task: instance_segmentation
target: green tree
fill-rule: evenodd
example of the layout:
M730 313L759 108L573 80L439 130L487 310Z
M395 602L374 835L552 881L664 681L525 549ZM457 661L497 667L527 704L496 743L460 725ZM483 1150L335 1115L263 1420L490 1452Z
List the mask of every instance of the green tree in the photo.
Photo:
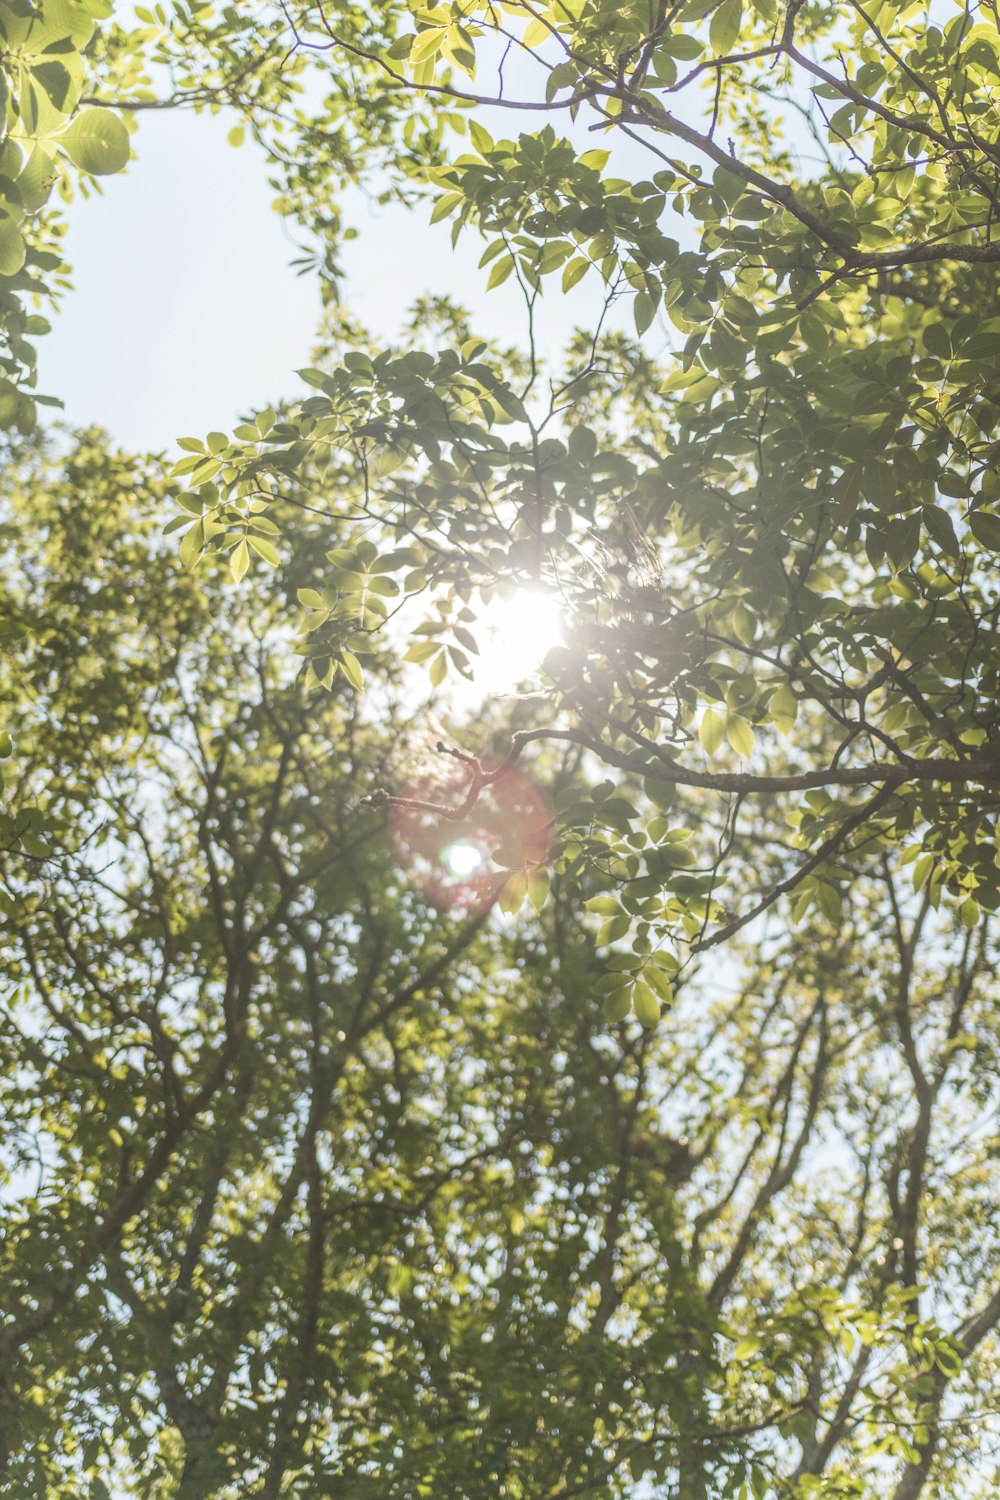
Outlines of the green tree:
M440 759L392 650L370 655L368 696L338 672L328 693L307 690L288 649L287 600L312 577L329 522L298 520L294 555L236 585L224 564L186 573L157 533L171 496L155 470L84 434L67 457L26 448L8 490L5 519L22 565L5 576L8 608L33 598L37 624L4 669L2 695L25 788L52 809L45 847L6 853L0 897L7 980L2 1001L3 1493L13 1495L154 1494L188 1500L239 1495L545 1497L633 1494L641 1476L656 1494L830 1496L992 1493L996 1479L976 1427L992 1417L997 1325L995 943L988 918L969 928L876 846L841 862L842 906L737 938L729 966L696 958L679 977L669 1017L640 1027L615 1004L625 989L639 1010L669 992L668 975L612 899L596 846L612 800L626 830L637 817L622 788L604 799L576 745L554 743L532 767L560 805L592 808L588 858L557 858L547 898L501 919L494 903L435 910L394 856L370 782L440 778ZM788 858L778 801L755 814L748 889ZM683 807L694 847L715 839L702 790ZM445 840L466 827L427 815ZM500 898L512 875L497 869L489 895Z
M58 399L32 394L36 379L36 353L30 339L47 331L49 324L32 306L56 301L67 271L59 245L63 226L47 208L54 187L68 200L78 182L84 191L93 178L123 170L130 155L129 131L119 114L104 108L80 106L90 78L90 53L97 23L112 15L111 0L5 0L0 6L0 430L31 431L37 417L37 401L58 405Z
M469 1496L740 1496L988 1496L998 1480L992 1438L1000 1285L996 1216L997 601L993 578L1000 542L994 289L999 31L994 11L792 4L343 6L158 6L128 23L46 0L2 61L26 99L55 79L36 27L74 56L57 140L155 108L228 109L268 152L282 210L335 296L343 184L359 180L483 240L484 287L515 279L525 295L523 348L491 348L459 308L425 300L394 348L378 347L334 306L302 399L188 440L173 477L85 433L67 455L11 438L1 619L26 627L0 667L13 749L4 842L3 1443L10 1494ZM492 601L556 601L565 629L525 692L462 714L448 684L474 675ZM546 369L532 339L538 300L592 282L602 311ZM111 168L104 158L65 148L84 174ZM425 667L440 730L416 700ZM7 213L27 248L43 223ZM608 324L627 299L636 336ZM532 128L507 140L499 110ZM514 837L533 805L553 812Z
M912 847L927 880L969 911L998 902L993 833L996 725L992 573L998 545L994 336L980 314L994 284L994 150L978 122L992 106L1000 40L988 9L929 26L916 6L873 15L854 5L751 7L727 0L719 7L441 7L404 23L388 49L358 43L332 8L308 5L286 16L293 53L333 59L360 81L374 70L416 131L431 111L439 130L467 129L472 148L446 161L405 159L406 174L462 232L483 234L489 286L516 274L528 304L585 276L605 282L608 299L631 295L640 333L662 308L684 340L664 369L593 328L547 382L533 356L527 380L509 380L475 338L430 352L350 352L338 368L305 375L315 392L264 434L252 425L197 443L178 468L191 487L185 557L229 548L238 571L250 560L243 533L291 472L321 475L317 505L332 479L364 487L407 590L431 593L430 637L464 654L451 625L474 631L475 592L515 582L555 590L582 649L552 663L549 718L529 735L569 737L616 772L715 790L731 800L787 792L804 853L780 887L818 894L838 854L874 836ZM515 139L495 139L475 115L487 106L584 122L646 154L650 178L624 178L606 150L583 150L551 123ZM338 557L328 580L340 603L304 620L326 679L341 648L358 655L358 570ZM501 44L530 57L539 92L478 94L467 76ZM702 943L718 941L781 894L774 886L708 932L700 909L678 890L677 937L693 913ZM790 115L824 153L805 167L782 141L781 119ZM588 389L606 389L624 363L632 377L594 417Z

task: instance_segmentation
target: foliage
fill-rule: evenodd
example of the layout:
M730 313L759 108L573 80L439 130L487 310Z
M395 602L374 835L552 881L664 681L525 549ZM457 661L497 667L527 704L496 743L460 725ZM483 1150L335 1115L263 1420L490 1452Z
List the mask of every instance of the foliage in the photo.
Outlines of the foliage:
M30 394L36 378L36 354L29 339L48 330L44 316L28 310L32 302L54 299L65 282L56 221L45 210L54 186L68 198L79 173L83 181L122 170L130 155L129 132L119 115L103 107L80 107L89 71L87 54L97 22L112 15L109 0L5 0L0 6L0 389L0 430L30 431L36 420L36 402L53 400Z
M518 284L526 306L522 349L500 349L459 308L424 302L394 348L379 347L334 306L297 402L184 440L172 477L85 434L63 461L44 443L18 445L4 515L4 917L11 978L3 999L6 1323L0 1336L11 1493L561 1497L641 1493L799 1499L994 1493L991 1419L1000 1306L996 1226L998 348L993 317L1000 57L996 12L828 2L6 7L9 113L6 244L52 274L10 292L51 292L58 271L21 181L36 153L69 180L117 168L143 109L228 109L269 155L279 208L303 237L302 265L337 293L342 187L357 180L480 239L484 288ZM448 690L474 673L493 599L559 601L565 642L549 652L529 691L463 719ZM411 818L416 837L489 829L485 901L435 912L392 857L381 812ZM546 368L533 337L538 301L580 286L593 294L594 318ZM504 779L523 772L552 799L551 851L504 837ZM12 382L31 380L11 302ZM440 733L414 704L425 669Z
M156 535L166 497L153 471L85 434L67 458L26 452L6 505L23 566L5 587L40 599L42 621L0 682L23 773L65 817L46 858L20 849L5 856L0 903L8 980L1 1007L4 1494L231 1496L627 1496L643 1478L653 1493L857 1497L878 1480L904 1497L934 1462L941 1493L990 1494L996 1484L972 1431L992 1411L997 1320L995 939L987 921L972 931L908 893L906 877L876 857L857 863L840 920L810 917L804 936L748 944L729 966L688 967L668 1023L652 1029L602 1017L600 991L610 969L591 879L556 869L547 901L514 917L435 912L408 887L362 794L377 763L388 777L434 754L386 656L371 660L384 700L373 716L342 674L323 694L306 692L283 643L286 603L313 566L319 522L283 566L235 586L222 566L186 574ZM534 767L559 792L587 790L576 746L562 746ZM779 830L762 814L755 831L765 851ZM141 518L134 493L160 498Z
M976 122L992 98L997 30L988 13L927 28L914 8L873 17L853 6L744 9L728 0L705 25L706 6L661 11L560 7L535 14L521 36L522 7L424 11L385 53L361 47L421 119L428 98L482 105L458 76L496 36L531 54L545 83L540 96L493 98L495 106L583 117L586 111L653 154L650 180L618 178L604 151L580 151L552 127L497 141L472 117L471 151L425 173L436 214L483 233L490 284L516 273L531 303L560 269L564 287L585 274L632 293L639 330L663 307L686 340L665 371L647 366L644 387L602 424L576 420L588 386L617 364L614 342L587 339L546 393L540 372L513 386L475 340L434 353L354 352L332 371L304 372L316 391L275 425L194 441L178 470L192 489L184 556L229 549L242 569L244 533L266 523L268 498L290 473L350 476L388 532L383 595L395 584L435 596L426 629L463 660L448 602L506 580L554 588L586 649L551 663L551 723L530 733L569 735L613 769L744 797L771 790L810 794L790 803L805 856L788 880L804 892L837 883L832 856L864 839L910 844L927 882L968 911L1000 901L993 851L995 703L993 561L998 542L993 336L978 314L992 284L993 150ZM337 602L304 620L326 681L342 649L357 657L361 570L338 556L326 584ZM804 176L779 138L780 104L803 111L827 164ZM332 11L309 7L333 54L358 55ZM682 883L673 935L709 940ZM682 93L697 121L699 83L714 85L703 129L666 108ZM699 227L698 248L684 249L662 229L668 212ZM739 921L777 897L764 891ZM850 46L850 78L835 60Z

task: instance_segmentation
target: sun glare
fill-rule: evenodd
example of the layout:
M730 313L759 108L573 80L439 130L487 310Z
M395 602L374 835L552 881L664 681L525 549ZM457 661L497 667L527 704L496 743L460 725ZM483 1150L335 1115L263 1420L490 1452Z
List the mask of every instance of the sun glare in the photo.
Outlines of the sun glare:
M388 830L394 857L414 888L439 910L487 911L498 899L512 871L529 875L544 866L549 854L553 815L546 798L517 767L486 761L481 763L493 776L470 805L467 799L467 776L454 760L443 760L426 777L407 785L397 805L389 811ZM451 804L456 810L448 820L442 819L439 808Z
M443 851L442 861L451 874L460 878L472 875L484 862L484 855L475 845L468 841L459 841L450 845Z
M510 691L536 673L549 650L565 642L563 612L558 598L543 589L523 589L504 596L497 596L486 608L475 630L481 654L470 661L476 686L490 693Z

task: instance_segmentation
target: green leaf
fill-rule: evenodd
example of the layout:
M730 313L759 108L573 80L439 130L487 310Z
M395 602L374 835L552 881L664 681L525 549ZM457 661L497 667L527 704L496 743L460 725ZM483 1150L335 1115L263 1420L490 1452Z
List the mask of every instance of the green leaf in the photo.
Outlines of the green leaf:
M183 566L189 571L193 570L199 560L205 541L205 522L200 520L194 523L185 534L179 548L179 558Z
M119 116L107 108L94 107L82 110L58 137L58 142L78 168L92 175L108 175L121 171L129 161L130 141L128 130Z
M657 304L653 297L646 291L640 291L635 296L633 306L634 318L636 330L640 335L647 330L653 321L656 312Z
M923 517L927 531L937 545L950 557L959 557L961 549L952 519L948 512L938 505L929 505L924 508Z
M585 257L578 256L568 262L563 271L561 282L563 292L567 292L581 280L589 268L590 263Z
M66 66L57 60L39 63L31 68L31 77L37 81L57 110L68 113L72 107L70 96L73 89L73 80Z
M731 747L740 757L749 758L754 748L755 738L753 730L745 718L737 714L731 712L726 715L725 728L726 736Z
M631 925L631 920L629 916L623 913L609 919L602 924L597 934L597 941L599 946L609 946L617 942L629 932Z
M409 647L403 659L408 662L419 664L427 661L441 650L439 640L418 640Z
M731 53L739 35L743 16L743 0L722 0L722 3L713 14L709 31L710 42L715 55L725 55Z
M992 551L1000 551L1000 517L981 510L971 512L968 518L969 527L976 540L983 546Z
M38 211L47 201L56 177L55 163L49 153L40 146L35 145L17 178L17 188L21 195L25 211L32 214Z
M633 996L631 996L631 985L623 988L614 990L601 1001L601 1013L607 1022L622 1022L630 1016L633 1005Z
M625 1020L632 1011L632 992L630 987L615 989L603 998L601 1008L604 1019L611 1023L617 1023Z
M643 788L646 795L655 806L663 811L668 811L673 808L677 800L678 791L676 783L655 777L646 777L643 781Z
M541 911L548 897L550 888L550 878L548 872L544 870L535 870L528 876L527 894L532 905L537 912Z
M798 710L798 701L789 684L782 684L772 696L768 705L768 712L779 733L783 735L790 733L796 721Z
M723 718L717 710L709 707L704 710L699 727L699 739L702 746L710 757L714 757L723 743L725 731L725 724Z
M964 927L971 930L977 925L981 916L981 908L974 898L969 896L959 905L959 915Z
M162 529L164 535L169 535L183 528L191 525L191 515L184 513L175 517L164 525Z
M537 17L529 21L520 38L521 45L529 50L538 48L544 45L551 37L553 28Z
M731 621L733 632L739 642L748 648L752 645L756 630L756 623L751 612L741 600L736 605L731 616Z
M622 909L618 899L609 895L602 895L588 899L584 904L587 910L601 916L618 916Z
M839 925L842 919L843 905L840 893L835 886L822 883L817 886L816 895L817 905L826 917L832 922Z
M551 103L561 89L574 87L578 77L578 71L576 66L571 60L558 64L550 70L545 87L545 97L547 103Z
M517 872L510 875L505 881L501 889L499 897L499 904L502 911L508 914L513 914L520 910L527 895L528 885L527 877L523 873Z
M510 275L514 265L514 259L512 255L507 253L495 261L488 279L486 289L490 290L504 282Z
M409 56L410 64L415 65L427 61L436 56L444 44L447 28L443 27L431 27L420 32L414 37Z
M26 245L19 228L13 218L5 214L0 216L0 276L14 276L23 267L26 257Z
M922 334L924 345L930 353L945 359L950 358L951 354L951 341L946 326L941 322L933 322L924 327Z
M921 515L918 513L912 516L898 517L891 521L885 531L886 550L895 571L900 571L912 561L918 549L921 531Z
M249 532L247 539L250 547L266 562L273 567L278 566L280 560L278 552L272 543L266 539Z
M233 581L238 583L247 572L249 564L249 552L247 540L244 538L237 543L230 556L230 570Z
M440 196L436 201L430 217L430 223L435 224L453 212L464 200L462 194L455 192L449 192Z
M661 1007L660 1000L650 987L642 980L637 980L633 989L632 1006L637 1019L641 1025L648 1028L656 1025L661 1015Z
M71 0L45 0L35 7L37 14L30 24L24 50L31 55L40 55L44 52L58 49L60 44L68 44L66 55L72 57L89 42L94 29L92 17L95 13L94 0L82 5ZM3 7L4 12L14 11L23 15L29 13L29 6L9 0ZM109 13L105 7L103 17Z
M668 1007L673 1003L674 995L673 987L666 975L662 970L652 963L647 963L644 967L642 973L644 980L657 995L663 1006Z
M355 656L349 651L345 649L339 653L340 664L345 675L352 686L360 693L364 690L364 675L360 664Z

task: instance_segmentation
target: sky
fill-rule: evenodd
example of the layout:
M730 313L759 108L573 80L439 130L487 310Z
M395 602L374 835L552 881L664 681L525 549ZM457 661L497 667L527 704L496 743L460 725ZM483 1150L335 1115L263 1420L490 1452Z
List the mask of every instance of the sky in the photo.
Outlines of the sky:
M53 317L53 332L39 341L40 391L62 398L69 425L100 424L127 449L172 452L177 438L230 429L240 418L277 400L294 399L304 390L294 372L308 363L321 313L318 282L297 276L290 264L299 253L287 223L274 212L264 153L251 141L236 149L226 139L236 116L153 111L141 113L127 172L104 180L101 193L69 206L66 250L75 285ZM524 301L513 279L485 295L486 272L476 268L484 243L470 232L452 249L449 222L429 225L429 208L380 207L358 189L344 198L345 220L360 232L344 249L344 299L351 312L381 340L393 341L413 300L423 293L446 293L474 312L474 325L485 336L524 344ZM602 300L598 278L589 275L566 297L553 276L535 326L542 354L556 354L576 325L592 326ZM573 126L562 113L552 122L583 151L598 146L612 149L611 169L628 178L647 177L661 164L640 147L612 133L592 134L583 116ZM543 121L492 108L478 108L475 117L498 137L538 127ZM504 63L508 94L538 94L527 61L512 57ZM669 347L671 330L661 315L644 340L655 355ZM675 219L663 226L686 246L696 242L694 223ZM493 87L488 39L482 39L479 79L485 91ZM610 324L632 328L628 298L618 305ZM687 111L708 108L709 95L684 96Z
M242 414L304 391L293 372L307 364L322 309L315 279L298 277L290 264L299 252L285 222L272 210L264 156L252 142L235 149L226 142L231 118L170 111L144 114L132 143L135 157L124 174L103 180L102 193L69 206L66 251L74 286L54 316L52 333L39 341L40 390L65 401L64 419L73 426L97 422L127 449L171 452L177 438L230 429ZM381 208L356 189L346 199L346 218L360 233L345 249L345 303L380 338L394 337L412 300L423 292L446 293L473 310L479 332L517 342L525 326L523 302L513 280L484 296L485 271L476 270L483 243L470 233L452 250L449 224L429 225L429 209ZM568 297L548 296L540 320L540 344L552 353L562 345L575 324L591 321L599 297L596 278L587 277Z
M39 341L40 389L65 401L64 419L74 426L97 421L126 447L159 451L177 438L231 425L240 411L262 405L291 388L294 368L305 364L320 308L317 288L288 268L296 252L281 219L272 210L263 164L247 147L237 151L226 144L227 121L172 112L145 116L133 142L137 155L123 175L105 179L101 195L71 205L66 249L74 287L54 316L52 333Z

